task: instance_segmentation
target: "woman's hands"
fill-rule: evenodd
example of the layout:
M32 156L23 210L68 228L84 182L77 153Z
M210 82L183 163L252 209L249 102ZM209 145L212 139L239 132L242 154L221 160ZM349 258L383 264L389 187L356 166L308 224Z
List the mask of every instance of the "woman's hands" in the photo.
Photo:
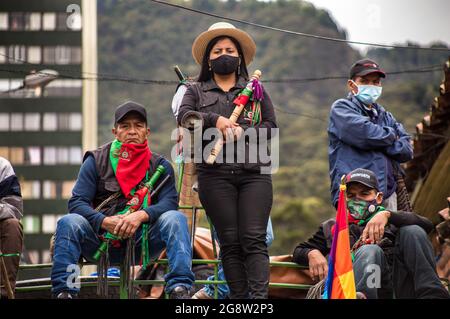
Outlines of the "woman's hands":
M238 124L233 122L229 119L225 117L221 116L217 120L216 124L216 128L218 128L222 133L225 142L229 142L237 140L241 137L243 132L243 128Z

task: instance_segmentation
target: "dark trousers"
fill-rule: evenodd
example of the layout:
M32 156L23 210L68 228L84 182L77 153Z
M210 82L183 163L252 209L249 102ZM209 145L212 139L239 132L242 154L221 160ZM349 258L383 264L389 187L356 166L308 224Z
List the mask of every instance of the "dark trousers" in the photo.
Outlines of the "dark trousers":
M356 252L353 266L357 291L363 292L368 299L385 298L392 298L392 288L395 299L447 299L450 297L448 292L441 283L437 274L435 260L432 247L424 230L416 225L403 226L399 228L396 237L396 241L392 256L393 260L393 270L388 265L385 254L379 246L375 245L364 245Z
M10 219L0 220L0 251L4 254L14 254L19 253L20 255L22 251L23 237L23 232L22 227L20 223L17 219L13 218L8 218ZM4 256L3 258L8 278L3 278L3 276L0 276L1 295L2 299L3 298L7 297L7 291L5 287L5 280L8 280L10 284L13 291L14 292L17 274L19 266L20 256ZM0 275L3 274L0 270Z
M216 170L211 172L199 171L198 179L199 185L199 197L216 230L220 243L221 254L225 277L230 288L230 298L235 299L252 298L250 299L268 298L269 268L269 259L266 242L266 230L272 204L272 185L271 176L242 171L236 171L224 172Z
M396 237L396 244L394 258L393 275L394 293L396 298L420 299L424 298L437 299L447 299L450 297L448 292L441 283L436 271L436 265L432 247L424 230L416 225L400 227Z

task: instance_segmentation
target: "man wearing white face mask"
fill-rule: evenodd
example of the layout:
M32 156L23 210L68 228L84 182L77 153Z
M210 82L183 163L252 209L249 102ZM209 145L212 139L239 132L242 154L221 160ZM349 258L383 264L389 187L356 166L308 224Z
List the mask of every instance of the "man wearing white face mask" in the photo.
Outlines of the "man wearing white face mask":
M384 109L377 101L382 92L381 79L387 77L377 63L369 59L364 59L356 62L350 69L350 79L346 82L350 94L344 99L340 99L334 102L331 108L328 130L329 142L329 170L331 181L331 187L332 203L336 206L338 197L340 180L342 175L357 168L364 168L373 171L377 176L385 199L383 203L384 207L391 210L397 210L396 188L397 184L395 175L401 173L400 163L410 160L414 154L410 142L410 136L392 114Z

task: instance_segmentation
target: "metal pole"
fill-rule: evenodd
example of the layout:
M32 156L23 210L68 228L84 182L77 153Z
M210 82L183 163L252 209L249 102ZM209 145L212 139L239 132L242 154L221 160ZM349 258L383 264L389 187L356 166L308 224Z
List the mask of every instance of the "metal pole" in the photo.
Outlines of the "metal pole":
M196 222L197 208L193 206L192 209L192 214L191 231L191 246L192 256L191 256L193 259L194 251L195 238Z

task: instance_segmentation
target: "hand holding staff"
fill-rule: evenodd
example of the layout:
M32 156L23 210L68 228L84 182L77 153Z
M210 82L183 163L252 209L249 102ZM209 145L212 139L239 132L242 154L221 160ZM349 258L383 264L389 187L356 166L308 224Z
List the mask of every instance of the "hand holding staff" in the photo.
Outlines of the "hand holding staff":
M241 93L234 101L235 107L229 119L233 124L235 124L245 106L252 96L253 92L253 82L259 80L262 74L260 70L256 70L251 77L249 81L244 89ZM216 143L211 151L211 152L206 161L209 164L213 164L215 161L223 146L223 138L221 137Z

